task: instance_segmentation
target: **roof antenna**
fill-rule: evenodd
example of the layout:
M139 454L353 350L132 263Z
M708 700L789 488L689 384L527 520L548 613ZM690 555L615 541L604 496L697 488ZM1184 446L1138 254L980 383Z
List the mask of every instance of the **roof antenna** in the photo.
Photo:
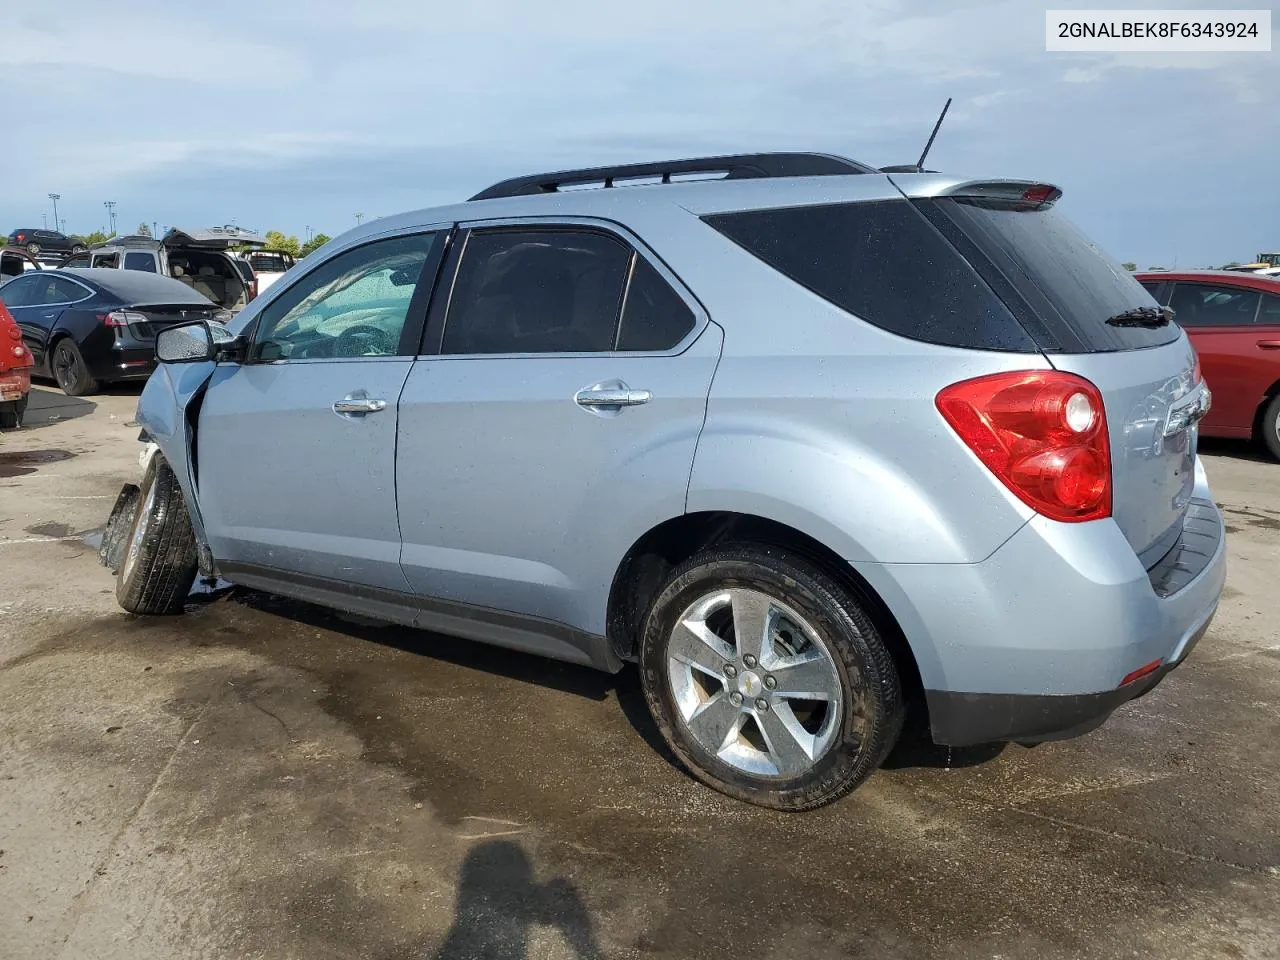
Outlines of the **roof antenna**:
M952 98L949 97L946 102L936 122L920 157L916 165L916 172L924 172L924 162L952 102Z

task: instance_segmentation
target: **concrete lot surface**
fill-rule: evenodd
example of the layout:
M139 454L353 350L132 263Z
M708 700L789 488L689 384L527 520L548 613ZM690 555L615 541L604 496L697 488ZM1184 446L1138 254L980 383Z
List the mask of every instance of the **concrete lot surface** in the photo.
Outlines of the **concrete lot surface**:
M0 958L143 958L724 957L778 958L1071 957L1280 958L1280 469L1241 444L1206 443L1208 473L1229 519L1230 581L1218 619L1189 662L1146 699L1124 708L1101 730L1073 742L952 753L909 743L853 797L813 814L781 815L741 805L697 785L674 766L655 738L632 671L614 677L442 637L346 619L307 605L239 590L194 602L183 617L139 619L123 613L85 535L101 527L121 483L137 479L136 388L80 401L40 389L26 429L0 435Z

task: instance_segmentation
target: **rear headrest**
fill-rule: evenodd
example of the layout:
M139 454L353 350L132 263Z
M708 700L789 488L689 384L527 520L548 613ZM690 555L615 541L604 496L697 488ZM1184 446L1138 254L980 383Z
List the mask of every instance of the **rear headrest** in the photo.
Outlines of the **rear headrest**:
M183 267L179 265L173 265L171 268L171 275L176 278L181 277L186 273Z
M199 268L198 273L199 277L212 277L216 275L216 272L212 266L204 265Z

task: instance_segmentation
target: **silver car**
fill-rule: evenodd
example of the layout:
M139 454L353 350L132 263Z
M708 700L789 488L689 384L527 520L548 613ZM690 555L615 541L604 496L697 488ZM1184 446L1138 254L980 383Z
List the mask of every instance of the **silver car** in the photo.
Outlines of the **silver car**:
M307 259L224 327L202 322L163 330L138 415L152 447L137 497L123 495L104 546L123 608L138 613L178 613L197 573L362 614L616 672L635 662L657 727L693 776L736 798L780 809L814 808L847 793L878 768L914 710L939 744L1048 740L1087 731L1180 665L1211 622L1225 581L1224 528L1196 454L1197 423L1210 404L1189 340L1133 278L1063 219L1051 184L878 170L824 154L760 154L543 174L499 183L466 202L366 223Z

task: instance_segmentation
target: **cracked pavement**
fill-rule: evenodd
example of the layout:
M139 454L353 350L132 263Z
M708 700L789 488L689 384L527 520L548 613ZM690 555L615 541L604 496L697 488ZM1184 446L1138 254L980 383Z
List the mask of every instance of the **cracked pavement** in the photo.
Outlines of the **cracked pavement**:
M853 797L814 813L788 816L744 806L701 787L674 767L649 723L633 672L615 677L431 634L402 630L245 590L199 598L182 618L132 618L115 607L113 581L83 537L102 525L121 483L137 480L136 389L75 401L40 388L27 430L0 435L0 950L2 958L153 958L708 957L746 951L756 958L1097 957L1280 958L1280 595L1280 469L1244 444L1205 441L1206 469L1229 519L1229 581L1218 618L1187 664L1097 732L1070 742L948 752L910 741Z

